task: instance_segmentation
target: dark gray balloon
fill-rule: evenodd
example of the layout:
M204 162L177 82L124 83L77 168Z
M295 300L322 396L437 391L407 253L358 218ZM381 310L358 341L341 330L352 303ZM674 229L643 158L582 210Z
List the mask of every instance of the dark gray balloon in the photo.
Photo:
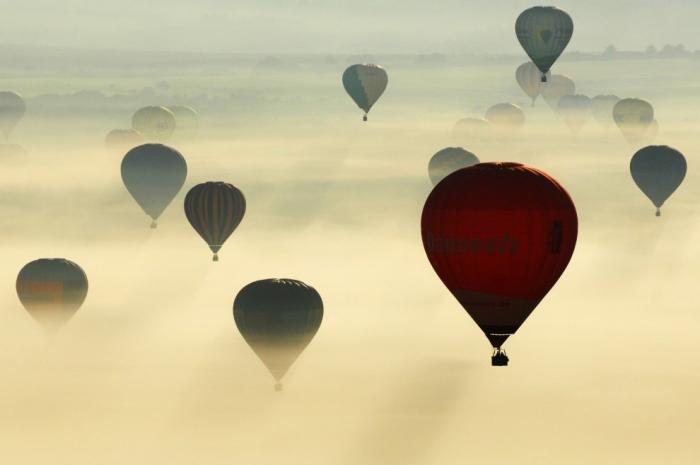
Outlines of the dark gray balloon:
M460 147L449 147L441 150L434 154L429 163L428 169L430 178L433 185L437 185L440 181L448 175L459 169L474 165L481 162L476 155Z
M655 216L661 216L660 208L669 197L681 184L686 174L687 166L685 158L679 151L667 146L648 146L635 153L630 162L630 172L635 183L657 208Z
M187 165L183 156L177 150L161 144L144 144L130 150L125 156L121 165L121 173L123 181L128 191L145 212L153 219L151 227L156 228L156 221L182 187L187 175Z
M318 330L323 319L323 304L320 296L314 288L300 281L289 279L265 279L248 284L236 296L233 307L233 312L236 325L242 336L268 369L277 382L276 389L281 389L280 381L290 367L312 339Z

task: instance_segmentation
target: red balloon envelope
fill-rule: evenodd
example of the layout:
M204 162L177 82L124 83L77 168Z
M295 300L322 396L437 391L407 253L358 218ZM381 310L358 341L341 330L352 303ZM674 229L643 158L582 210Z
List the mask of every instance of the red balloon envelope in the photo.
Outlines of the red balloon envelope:
M521 325L556 282L570 261L577 239L577 214L571 198L559 183L543 171L516 163L482 163L454 172L441 181L429 195L422 212L422 238L428 258L439 277L484 332L499 354L501 346Z

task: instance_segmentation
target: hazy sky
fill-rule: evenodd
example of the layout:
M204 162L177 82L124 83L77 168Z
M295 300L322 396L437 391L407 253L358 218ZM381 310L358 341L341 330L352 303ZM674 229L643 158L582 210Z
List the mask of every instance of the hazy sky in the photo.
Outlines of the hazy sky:
M3 26L0 30L0 43L98 48L283 53L301 52L342 53L519 52L513 31L513 23L520 11L537 3L527 0L438 0L430 2L415 0L265 0L171 0L96 2L92 0L24 0L2 0ZM690 48L700 48L696 22L700 12L700 3L696 0L587 0L560 0L556 5L567 10L574 18L576 29L570 50L599 50L611 43L625 49L641 49L650 44L684 43Z

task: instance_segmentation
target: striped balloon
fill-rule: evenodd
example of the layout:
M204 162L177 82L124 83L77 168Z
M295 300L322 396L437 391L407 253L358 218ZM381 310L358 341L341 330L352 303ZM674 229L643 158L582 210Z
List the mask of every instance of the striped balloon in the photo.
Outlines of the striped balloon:
M372 64L356 64L347 68L343 74L342 79L343 85L346 91L354 101L365 113L363 120L367 122L367 114L386 89L388 82L388 76L386 72L382 67Z
M59 326L67 322L79 309L86 297L88 289L88 283L86 275L82 268L75 263L65 259L38 259L25 265L19 273L16 282L16 291L21 302L30 315L39 322L50 328Z
M539 6L530 8L522 12L516 21L515 26L516 35L520 43L532 61L542 73L541 77L542 83L547 81L546 74L567 46L572 36L574 27L571 17L565 11L552 7L543 7Z
M229 237L241 222L246 210L246 203L245 198L241 191L231 184L220 182L206 182L195 186L187 193L184 204L185 213L191 225L206 242L213 253L213 261L218 261L218 252Z

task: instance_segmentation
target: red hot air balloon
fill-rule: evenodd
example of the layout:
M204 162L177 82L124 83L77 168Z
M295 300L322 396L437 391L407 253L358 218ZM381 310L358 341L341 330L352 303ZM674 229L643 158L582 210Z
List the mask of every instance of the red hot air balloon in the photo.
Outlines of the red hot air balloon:
M515 163L482 163L453 172L435 187L426 201L422 215L422 237L427 256L439 277L486 335L494 348L492 365L507 365L508 359L501 347L508 337L514 334L556 282L570 261L577 239L577 214L570 196L558 182L541 170Z

